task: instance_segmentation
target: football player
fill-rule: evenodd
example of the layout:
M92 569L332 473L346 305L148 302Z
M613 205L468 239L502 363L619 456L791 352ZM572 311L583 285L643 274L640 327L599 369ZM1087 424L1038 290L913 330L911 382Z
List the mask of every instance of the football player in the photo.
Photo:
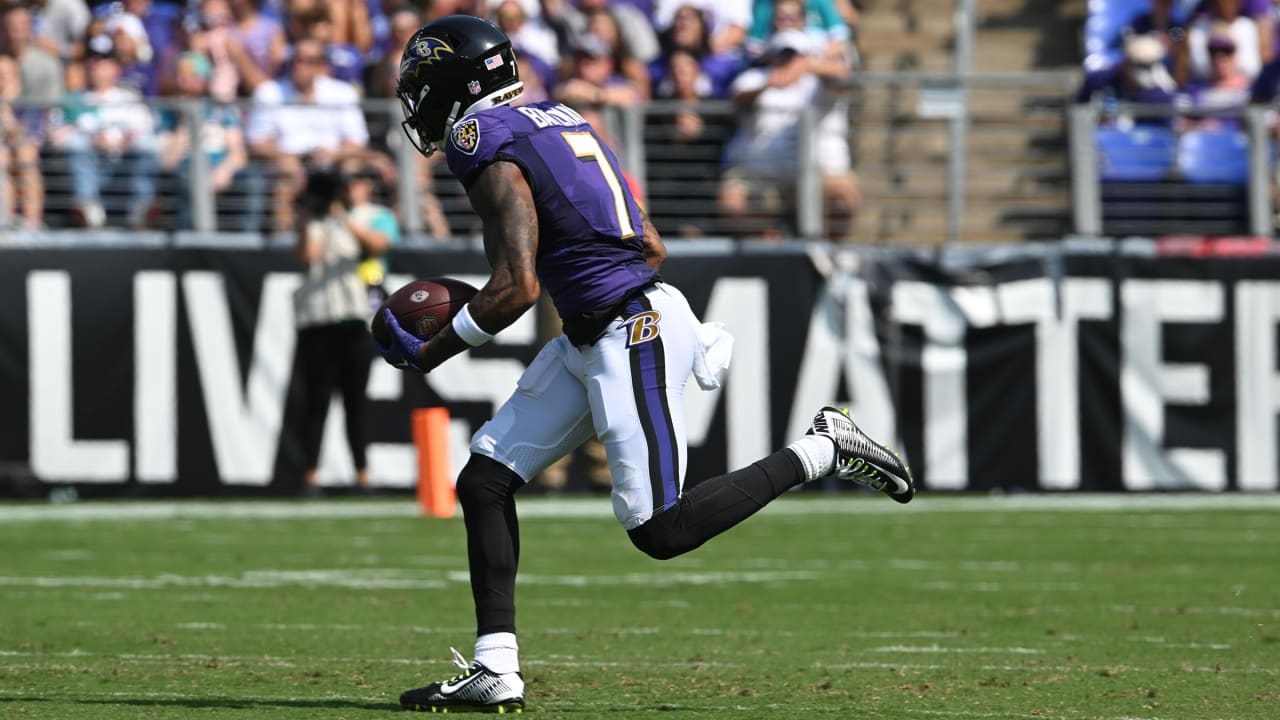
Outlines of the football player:
M842 410L822 407L805 437L749 466L685 488L686 449L683 392L692 377L704 388L716 388L727 363L732 339L715 325L700 323L682 294L659 277L666 247L634 199L613 153L576 111L554 101L511 107L522 87L510 41L497 27L477 17L454 15L427 24L410 39L403 53L397 91L405 112L404 130L421 153L442 151L483 223L483 241L491 278L442 330L424 341L403 330L389 310L384 313L395 342L381 349L387 361L399 367L425 374L454 355L487 342L532 307L545 287L563 321L564 334L545 345L519 380L516 391L472 437L470 458L456 482L464 515L477 633L473 662L452 651L461 674L402 694L401 705L419 711L518 711L524 706L524 685L518 660L514 601L519 543L514 493L554 461L595 435L605 444L611 473L613 511L636 547L658 560L691 551L748 517L792 487L833 474L881 490L899 502L909 502L916 491L908 468L892 453L865 436Z

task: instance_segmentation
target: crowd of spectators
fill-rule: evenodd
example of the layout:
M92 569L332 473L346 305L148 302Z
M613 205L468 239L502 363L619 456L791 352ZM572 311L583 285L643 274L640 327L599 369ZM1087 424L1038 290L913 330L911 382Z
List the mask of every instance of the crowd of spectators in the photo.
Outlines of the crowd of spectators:
M1185 219L1218 223L1214 232L1231 233L1253 227L1247 190L1254 179L1246 121L1248 106L1273 106L1280 93L1280 0L1103 0L1091 6L1091 19L1086 25L1085 78L1076 98L1079 103L1095 103L1100 110L1095 140L1103 184L1103 222L1168 223L1181 230ZM1280 201L1280 175L1270 179L1272 202ZM1280 135L1275 113L1268 113L1273 143Z
M1269 103L1280 95L1280 4L1271 0L1148 0L1121 4L1132 9L1128 21L1102 54L1113 60L1087 72L1077 99L1081 102L1110 100L1167 107L1170 111L1120 118L1127 123L1176 126L1180 129L1232 127L1238 125L1238 115L1250 102Z
M770 207L783 219L793 204L800 109L813 104L825 82L847 76L856 63L852 34L857 12L852 0L380 0L129 0L95 3L84 0L0 0L0 128L5 140L0 156L0 220L28 229L54 225L156 227L164 192L180 195L170 204L178 227L192 227L192 202L181 196L205 172L221 229L271 232L292 229L297 197L308 170L322 167L377 174L387 202L396 201L395 183L410 182L419 189L422 226L434 237L452 233L433 191L434 162L419 158L406 179L392 157L399 141L397 119L362 110L362 100L393 100L400 48L417 28L444 14L467 13L487 16L512 37L527 85L523 101L560 100L598 119L606 110L666 100L678 101L675 142L695 142L716 127L729 139L723 164L706 170L719 184L718 207L728 219ZM824 116L814 158L821 158L826 206L847 221L859 202L845 137L847 109L835 104ZM701 100L736 100L744 111L722 118L701 114ZM64 168L62 187L56 188L51 167Z
M555 98L600 118L603 110L663 100L678 101L678 137L688 142L723 121L700 115L701 100L730 100L740 105L723 167L717 167L719 208L730 219L793 194L800 109L814 105L824 83L847 76L856 65L852 31L857 19L856 0L416 0L193 0L120 0L0 0L0 129L5 139L0 162L0 199L9 204L0 218L24 228L117 225L138 228L157 226L159 197L170 185L185 193L197 169L209 173L220 229L278 231L293 228L297 196L308 171L317 167L378 174L384 198L394 202L400 169L392 159L399 139L396 119L361 110L363 100L393 100L399 52L416 28L444 14L465 13L489 17L512 37L527 87L522 103ZM828 207L847 219L857 207L857 187L848 160L846 108L837 105L824 115L817 143ZM433 236L451 231L432 193L433 162L423 159L415 167L425 228ZM65 188L56 194L47 165L65 162ZM191 226L191 203L172 202L179 227Z

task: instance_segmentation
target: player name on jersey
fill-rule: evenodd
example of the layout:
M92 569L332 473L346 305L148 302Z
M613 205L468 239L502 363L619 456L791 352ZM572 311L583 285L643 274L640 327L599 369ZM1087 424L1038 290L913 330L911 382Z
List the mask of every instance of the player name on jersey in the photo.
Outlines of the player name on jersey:
M552 107L542 108L526 106L514 108L520 113L531 120L540 129L553 126L572 127L588 123L580 114L565 106L561 105Z

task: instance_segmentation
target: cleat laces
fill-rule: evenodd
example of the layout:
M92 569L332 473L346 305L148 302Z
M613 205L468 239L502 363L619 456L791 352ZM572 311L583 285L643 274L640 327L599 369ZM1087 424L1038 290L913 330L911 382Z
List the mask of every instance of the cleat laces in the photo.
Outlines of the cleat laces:
M456 648L450 647L452 655L451 662L462 672L445 681L448 684L452 684L471 676L474 672L472 665L466 659Z

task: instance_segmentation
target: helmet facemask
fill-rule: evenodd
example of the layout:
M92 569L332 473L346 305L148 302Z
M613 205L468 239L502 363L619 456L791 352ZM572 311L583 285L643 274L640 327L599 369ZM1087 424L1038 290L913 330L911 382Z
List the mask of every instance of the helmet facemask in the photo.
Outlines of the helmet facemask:
M431 130L431 119L420 112L424 101L430 93L430 85L424 83L417 99L413 99L401 89L396 90L400 100L405 119L401 123L401 127L413 146L424 156L429 157L438 150L461 113L461 103L454 101L438 132Z

